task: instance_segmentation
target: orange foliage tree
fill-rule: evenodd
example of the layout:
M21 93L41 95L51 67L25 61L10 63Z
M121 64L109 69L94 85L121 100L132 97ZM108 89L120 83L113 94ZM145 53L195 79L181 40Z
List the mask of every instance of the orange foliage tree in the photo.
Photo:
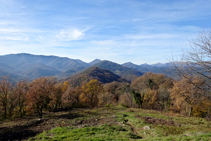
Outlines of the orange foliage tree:
M98 97L98 96L103 90L103 85L96 79L92 79L94 80L90 80L88 84L87 82L87 84L82 86L82 89L84 89L84 91L80 96L80 101L85 103L90 106L93 107L97 105L99 100Z
M184 78L178 81L175 81L174 84L173 88L170 90L171 94L170 95L171 97L172 109L177 112L181 112L184 111L186 115L191 116L191 115L193 108L199 104L207 98L203 96L204 92L204 91L200 90L202 89L195 86L197 85L201 85L201 87L204 83L203 81L200 77L194 76L196 77L189 76L189 80L190 78L192 81L192 83L189 83L188 79ZM191 84L194 83L196 84Z
M50 96L53 94L56 81L54 80L57 80L53 77L42 77L37 79L36 79L30 83L30 87L27 93L27 105L31 112L37 112L39 115L41 119L42 117L42 113L43 109L47 109L50 101Z
M12 107L11 103L12 105L13 103L14 98L13 93L13 88L10 82L8 77L3 76L0 84L0 104L3 110L4 114L4 118L8 118L7 117L8 108L10 111Z
M50 100L51 98L49 105L51 110L55 110L56 109L61 108L62 104L62 100L63 90L63 84L61 83L57 84L56 84L54 88L54 90L50 96Z
M23 80L19 81L16 85L15 90L15 102L17 107L18 105L19 109L19 113L21 117L23 116L25 112L26 98L27 92L29 88L29 85L27 80Z

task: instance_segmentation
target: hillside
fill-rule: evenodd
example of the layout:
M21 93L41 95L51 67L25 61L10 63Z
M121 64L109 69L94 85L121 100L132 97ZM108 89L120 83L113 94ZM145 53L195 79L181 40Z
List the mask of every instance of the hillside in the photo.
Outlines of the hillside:
M50 76L54 76L60 73L61 73L61 72L55 69L48 67L35 67L25 72L21 75L23 76L29 79L29 80L33 80L42 76L46 76L46 77Z
M135 78L139 77L143 75L143 72L130 68L122 66L122 65L109 61L101 61L101 62L94 65L95 66L96 66L103 69L107 69L111 71L117 75L118 75L123 78L127 80L127 81L131 81Z
M81 71L85 69L85 67L77 67L73 69L71 69L69 70L61 73L55 76L59 79L60 79L72 76L72 75L76 74L76 73Z
M3 75L4 76L11 78L9 79L13 81L18 81L24 78L22 76L11 73L10 73L6 71L0 70L0 78L1 80Z
M16 73L15 70L16 69L4 63L0 63L0 70L3 71L10 73Z
M59 82L69 81L70 85L74 87L79 86L80 86L84 83L86 83L93 79L96 79L102 83L109 83L114 81L123 82L127 82L126 80L122 78L108 70L103 69L96 67L91 67L85 70L80 73L74 75L64 79L61 79Z

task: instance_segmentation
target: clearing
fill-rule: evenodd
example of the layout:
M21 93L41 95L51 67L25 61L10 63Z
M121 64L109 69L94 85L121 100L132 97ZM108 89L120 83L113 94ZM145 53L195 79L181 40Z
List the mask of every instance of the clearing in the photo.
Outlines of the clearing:
M151 110L136 109L134 108L127 109L122 107L102 107L104 108L86 109L80 108L74 109L70 112L66 111L54 112L44 112L43 119L36 118L35 116L20 118L9 120L8 119L0 122L0 140L65 140L69 140L90 141L88 140L102 141L119 140L117 141L126 140L194 140L211 140L211 122L207 121L202 118L188 117L184 117L178 114L172 114L168 112L162 112Z

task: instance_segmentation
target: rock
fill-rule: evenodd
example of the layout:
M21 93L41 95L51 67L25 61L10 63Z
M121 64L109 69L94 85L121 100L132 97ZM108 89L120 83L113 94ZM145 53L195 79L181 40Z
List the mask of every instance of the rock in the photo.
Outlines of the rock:
M84 128L86 126L84 125L79 125L78 128Z
M112 115L114 116L111 116L111 118L116 118L116 115Z
M150 127L148 126L144 126L143 129L146 130L150 130Z

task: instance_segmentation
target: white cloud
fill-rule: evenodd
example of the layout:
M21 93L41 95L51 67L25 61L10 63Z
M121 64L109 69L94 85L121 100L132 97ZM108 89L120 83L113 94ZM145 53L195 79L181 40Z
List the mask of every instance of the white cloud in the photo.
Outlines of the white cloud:
M64 30L60 31L60 32L57 36L56 34L57 38L59 38L61 40L67 41L78 40L82 38L85 34L84 32L86 31L81 31L77 29L67 29L69 30Z

